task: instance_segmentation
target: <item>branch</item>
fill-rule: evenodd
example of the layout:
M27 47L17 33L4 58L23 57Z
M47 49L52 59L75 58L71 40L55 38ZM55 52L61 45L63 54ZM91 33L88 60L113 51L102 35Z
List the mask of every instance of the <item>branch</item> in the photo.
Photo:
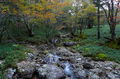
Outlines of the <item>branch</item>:
M10 31L7 31L9 35L16 44L19 44L12 36L9 32Z
M108 19L107 13L105 9L104 10L103 6L101 6L105 13L106 18Z
M118 2L115 14L115 23L116 21L118 10L119 4Z

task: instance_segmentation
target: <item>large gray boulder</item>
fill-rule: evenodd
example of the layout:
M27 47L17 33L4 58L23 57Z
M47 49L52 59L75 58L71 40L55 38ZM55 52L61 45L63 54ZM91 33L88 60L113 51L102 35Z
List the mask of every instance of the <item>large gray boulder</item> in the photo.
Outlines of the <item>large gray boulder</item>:
M39 73L39 76L46 76L46 79L60 79L65 78L64 72L63 69L58 67L58 66L50 64L45 64L41 67L40 67L37 69Z
M35 62L26 61L22 61L22 62L17 63L17 67L20 74L21 74L20 77L25 78L31 78L33 74L35 71Z

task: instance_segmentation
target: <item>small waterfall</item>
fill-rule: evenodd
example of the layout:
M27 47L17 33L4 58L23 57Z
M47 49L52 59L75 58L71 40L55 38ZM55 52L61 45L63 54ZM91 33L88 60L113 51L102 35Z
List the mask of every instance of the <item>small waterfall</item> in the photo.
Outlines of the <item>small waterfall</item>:
M71 76L71 79L76 79L74 75L73 69L72 71L71 68L72 68L68 62L67 62L63 64L65 65L65 66L64 70L65 74Z

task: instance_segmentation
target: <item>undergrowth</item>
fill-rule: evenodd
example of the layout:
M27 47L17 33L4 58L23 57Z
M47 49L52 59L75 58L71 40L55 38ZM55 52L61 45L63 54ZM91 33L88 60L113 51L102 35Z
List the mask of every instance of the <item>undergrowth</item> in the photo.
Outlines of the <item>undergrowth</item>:
M9 67L16 67L16 63L20 61L25 59L26 57L25 51L26 52L33 52L29 49L25 49L27 48L22 45L19 45L11 43L6 43L8 44L0 44L0 60L4 62L3 65L3 67L1 68L5 69Z
M82 55L86 56L93 57L97 56L98 54L102 54L106 55L108 59L106 60L110 60L120 63L120 47L118 43L119 40L115 41L117 42L110 41L112 42L107 42L107 43L105 42L109 40L104 38L105 37L111 38L110 37L110 30L108 25L105 25L105 27L101 27L100 30L101 28L100 33L101 34L100 37L101 37L98 41L97 36L97 27L93 27L92 29L88 29L84 30L84 34L88 35L87 36L87 38L79 41L78 45L72 47L75 49L79 51L80 52L82 52ZM116 34L119 38L120 34L120 31L119 33L120 27L118 24L116 27Z

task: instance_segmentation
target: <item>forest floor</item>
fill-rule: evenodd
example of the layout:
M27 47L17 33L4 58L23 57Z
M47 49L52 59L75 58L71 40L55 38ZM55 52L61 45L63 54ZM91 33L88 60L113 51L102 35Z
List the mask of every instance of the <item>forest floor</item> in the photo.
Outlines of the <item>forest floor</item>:
M1 44L0 45L0 60L1 64L3 61L6 68L11 67L16 67L16 65L14 65L16 62L21 61L25 59L26 59L26 53L30 53L39 52L39 50L37 49L43 50L45 50L43 51L47 53L49 48L50 50L53 46L55 50L58 47L65 47L67 49L72 49L69 51L78 52L82 55L86 57L91 57L92 60L99 61L109 61L107 60L118 62L116 63L120 63L120 45L118 44L119 40L115 41L117 42L115 43L112 41L110 41L104 37L110 38L109 27L107 25L103 27L101 25L101 31L100 29L101 35L101 37L98 41L97 36L97 29L98 28L94 27L91 29L87 29L83 30L83 34L81 36L75 37L67 37L60 39L62 38L58 39L60 38L54 38L59 40L61 40L56 43L56 45L53 41L53 44L45 44L39 45L37 44L33 45L33 43L31 44L21 44L19 45L11 43ZM116 29L116 35L117 35L119 39L120 37L119 38L120 35L120 26L117 26ZM66 43L65 42L69 43L70 42L74 43L75 41L75 44L68 46L67 46L62 43ZM35 46L35 48L33 47L32 46Z

